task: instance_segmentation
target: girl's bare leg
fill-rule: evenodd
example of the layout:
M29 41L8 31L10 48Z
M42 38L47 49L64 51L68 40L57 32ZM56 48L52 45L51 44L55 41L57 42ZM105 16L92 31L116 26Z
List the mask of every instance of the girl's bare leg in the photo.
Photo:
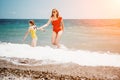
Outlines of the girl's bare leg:
M31 45L33 47L35 47L37 43L37 39L33 39Z

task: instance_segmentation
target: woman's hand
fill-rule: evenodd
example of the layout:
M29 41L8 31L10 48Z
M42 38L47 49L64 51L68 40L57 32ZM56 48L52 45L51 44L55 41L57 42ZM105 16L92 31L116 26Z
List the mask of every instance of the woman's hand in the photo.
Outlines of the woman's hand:
M45 28L44 30L41 26L40 28L37 29L42 31L45 32Z

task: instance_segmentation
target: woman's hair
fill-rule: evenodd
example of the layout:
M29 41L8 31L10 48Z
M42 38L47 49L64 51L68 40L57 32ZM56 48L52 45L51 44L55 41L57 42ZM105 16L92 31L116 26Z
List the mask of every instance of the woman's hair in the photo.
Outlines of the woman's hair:
M35 25L35 24L34 20L30 20L29 23L33 25L31 26Z
M55 16L53 15L53 11L56 11L58 13L56 15L58 19L59 15L59 13L57 9L52 9L52 12L51 17Z

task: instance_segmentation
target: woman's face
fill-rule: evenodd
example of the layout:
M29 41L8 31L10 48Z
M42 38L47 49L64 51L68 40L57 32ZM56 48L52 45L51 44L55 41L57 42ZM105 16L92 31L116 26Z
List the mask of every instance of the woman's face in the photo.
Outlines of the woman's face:
M55 10L53 10L52 13L54 16L57 15L57 11Z

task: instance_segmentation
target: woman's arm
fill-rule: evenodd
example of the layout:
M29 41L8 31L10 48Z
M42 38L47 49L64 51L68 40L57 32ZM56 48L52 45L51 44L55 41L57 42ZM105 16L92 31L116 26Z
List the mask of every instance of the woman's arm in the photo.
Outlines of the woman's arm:
M27 37L30 31L30 27L25 34L25 35L23 39L24 42Z
M38 30L43 30L43 28L47 27L51 22L51 17L46 24L38 28Z
M64 22L62 18L61 22L61 26L64 32Z

